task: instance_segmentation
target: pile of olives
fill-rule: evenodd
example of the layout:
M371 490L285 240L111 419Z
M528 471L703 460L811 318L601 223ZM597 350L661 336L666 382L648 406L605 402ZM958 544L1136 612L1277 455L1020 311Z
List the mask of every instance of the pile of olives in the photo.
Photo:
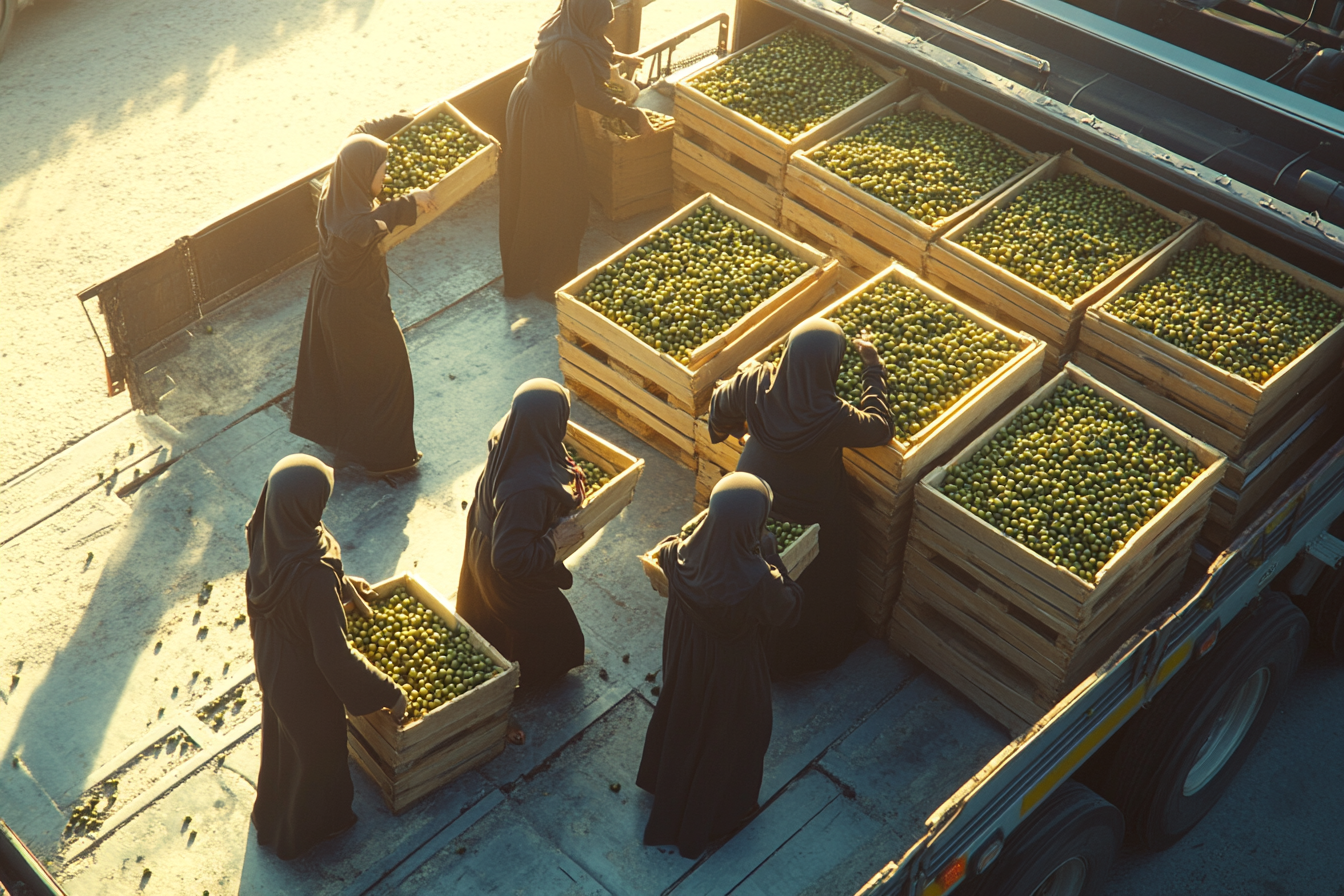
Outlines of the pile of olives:
M1261 264L1244 255L1228 252L1213 244L1204 244L1178 254L1163 273L1131 292L1108 301L1105 308L1112 314L1217 366L1255 383L1264 383L1342 321L1344 309L1322 293L1303 286L1286 273Z
M1019 413L968 460L950 469L941 490L951 500L1049 560L1089 583L1115 553L1200 473L1201 467L1194 454L1147 424L1142 414L1107 401L1088 386L1065 381L1040 406Z
M764 527L775 536L778 552L782 554L790 546L800 538L808 526L803 524L786 522L769 516ZM697 528L704 517L699 517L684 524L679 534L684 539L690 536Z
M1029 162L995 137L968 123L948 119L927 110L918 109L886 116L851 136L813 151L809 158L859 188L888 203L904 213L931 225L957 212L1025 168Z
M461 163L480 149L482 144L468 128L445 111L422 124L408 127L389 141L388 166L381 198L385 200L395 199L419 189L427 189L440 181Z
M987 330L955 308L910 287L883 280L832 312L828 317L840 326L849 340L836 387L837 396L857 406L862 400L864 364L851 342L855 338L868 338L874 345L886 366L889 407L892 413L896 438L905 441L926 427L968 391L1012 358L1020 348L998 331ZM768 359L777 361L782 354L782 346Z
M603 128L616 136L627 139L638 136L635 130L623 120L610 116L603 116L600 121ZM673 121L672 117L650 110L643 110L650 124L656 130L670 125Z
M791 140L830 118L886 84L873 70L860 63L853 54L812 33L791 28L765 44L713 67L692 80L691 84L710 98Z
M574 463L578 468L582 477L585 495L588 500L599 490L609 484L611 476L595 464L587 460L575 458Z
M491 659L473 646L465 628L453 629L432 611L417 600L402 587L398 587L387 599L370 605L373 617L353 616L349 621L351 642L376 667L391 677L407 696L407 708L404 724L422 717L502 672Z
M1083 295L1133 259L1176 232L1179 226L1143 204L1129 198L1123 191L1096 183L1081 175L1068 174L1035 183L1021 192L1008 206L992 209L978 225L960 238L962 245L1047 292L1069 301Z
M686 365L696 348L728 329L732 324L811 268L771 239L705 204L682 222L664 229L623 258L605 266L576 297L656 349Z

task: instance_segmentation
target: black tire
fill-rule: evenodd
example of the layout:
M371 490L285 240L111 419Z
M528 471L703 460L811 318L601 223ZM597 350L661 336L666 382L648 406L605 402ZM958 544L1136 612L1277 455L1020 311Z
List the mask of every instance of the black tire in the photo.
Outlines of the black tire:
M1103 896L1110 868L1124 838L1124 820L1120 811L1088 788L1073 781L1066 781L1032 813L1028 820L1008 837L1002 854L984 873L968 882L967 892L976 896Z
M0 0L0 59L2 59L9 38L11 34L18 10L19 0Z
M1210 811L1230 785L1268 723L1304 653L1309 637L1306 617L1281 593L1268 591L1254 609L1229 625L1210 654L1184 669L1121 731L1118 747L1101 791L1123 811L1133 841L1150 849L1163 850L1177 842Z

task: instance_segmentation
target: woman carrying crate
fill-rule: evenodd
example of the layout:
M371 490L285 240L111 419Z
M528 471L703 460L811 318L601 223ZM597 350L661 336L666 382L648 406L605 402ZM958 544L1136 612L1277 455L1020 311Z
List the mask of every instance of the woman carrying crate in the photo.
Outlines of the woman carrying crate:
M772 727L771 687L762 634L795 625L803 602L803 589L789 578L772 534L764 528L773 502L769 485L747 473L731 473L721 479L712 490L706 517L689 537L667 537L654 551L669 583L663 643L663 687L648 728L636 784L655 796L644 834L645 845L676 845L683 857L696 858L714 841L734 832L756 809Z
M391 119L363 125L342 144L319 201L317 216L319 251L304 319L294 393L290 431L335 452L337 467L354 462L374 478L408 470L420 460L413 433L414 393L409 359L402 332L391 307L387 263L378 243L395 226L413 224L418 214L433 208L432 195L424 190L380 205L377 201L387 167L388 145L362 129L384 132Z
M582 528L567 517L580 503L571 491L576 471L563 446L570 412L569 396L558 383L540 378L527 381L516 390L509 412L492 428L487 444L488 455L468 513L466 546L455 610L508 659L520 662L520 686L530 688L553 681L584 662L584 637L575 613L561 590L573 586L572 573L556 559L557 552L581 541Z
M550 300L556 289L577 275L580 246L587 223L589 200L585 157L577 122L576 103L603 115L617 117L642 135L654 133L643 112L610 96L604 88L615 62L641 60L617 53L603 32L614 16L611 0L561 0L558 10L542 25L526 75L514 88L507 107L506 132L499 169L500 187L499 242L507 297L519 297L531 292Z
M798 579L805 595L800 623L789 630L772 630L766 649L774 678L835 667L857 643L855 594L855 549L851 534L849 496L841 452L844 447L870 447L886 444L893 436L893 420L886 400L885 367L873 344L860 339L853 342L863 364L864 397L857 408L840 398L834 389L847 348L843 331L829 319L811 318L793 329L778 364L746 364L713 391L708 420L715 443L735 434L746 443L736 469L755 474L772 485L778 515L794 521L820 524L820 555Z
M345 601L355 602L374 593L365 580L344 575L339 546L321 519L333 486L333 471L315 458L299 454L283 458L272 470L245 531L250 559L245 586L257 681L262 693L261 756L252 819L259 843L283 859L293 859L317 843L343 832L358 820L352 811L353 789L346 753L346 711L361 716L388 706L399 721L408 703L399 686L355 652L346 638Z

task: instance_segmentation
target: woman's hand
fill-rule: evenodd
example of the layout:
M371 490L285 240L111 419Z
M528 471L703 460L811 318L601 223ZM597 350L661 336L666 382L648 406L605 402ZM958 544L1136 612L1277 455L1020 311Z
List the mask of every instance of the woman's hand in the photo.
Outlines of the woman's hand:
M553 541L558 552L567 549L580 543L584 536L583 526L569 516L561 519L550 532Z
M407 707L407 699L404 692L399 689L399 695L397 700L389 710L394 721L399 724L404 719Z
M414 197L417 207L417 215L422 215L426 213L437 209L432 193L426 190L417 190L410 194Z
M343 596L348 609L351 609L359 615L367 618L373 615L366 602L366 598L370 600L378 600L378 595L375 589L365 580L359 577L347 576L343 583Z
M881 357L872 343L865 338L860 337L853 340L853 344L861 359L866 367L882 366L883 364Z
M636 130L637 136L651 136L655 134L655 130L649 121L647 115L643 109L636 108L635 110L638 114L636 125Z
M639 69L644 62L644 58L637 55L626 54L616 51L614 57L617 67L626 73Z

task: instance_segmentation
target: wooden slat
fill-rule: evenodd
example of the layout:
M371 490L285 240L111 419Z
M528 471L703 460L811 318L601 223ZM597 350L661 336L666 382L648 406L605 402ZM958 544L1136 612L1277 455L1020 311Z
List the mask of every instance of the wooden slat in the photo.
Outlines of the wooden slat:
M614 518L633 500L634 492L645 466L643 459L636 458L587 429L570 420L565 441L575 456L593 462L609 474L614 474L610 482L587 498L582 506L571 517L582 528L582 537L578 542L556 551L556 562L561 562L570 556Z
M684 466L694 469L694 444L692 438L668 427L662 421L646 412L644 407L581 368L571 364L562 357L560 368L566 384L580 399L645 442Z
M862 271L865 276L871 276L885 269L892 262L892 256L876 249L856 236L842 225L827 220L790 197L784 197L781 209L782 226L799 238L835 257L848 267Z

